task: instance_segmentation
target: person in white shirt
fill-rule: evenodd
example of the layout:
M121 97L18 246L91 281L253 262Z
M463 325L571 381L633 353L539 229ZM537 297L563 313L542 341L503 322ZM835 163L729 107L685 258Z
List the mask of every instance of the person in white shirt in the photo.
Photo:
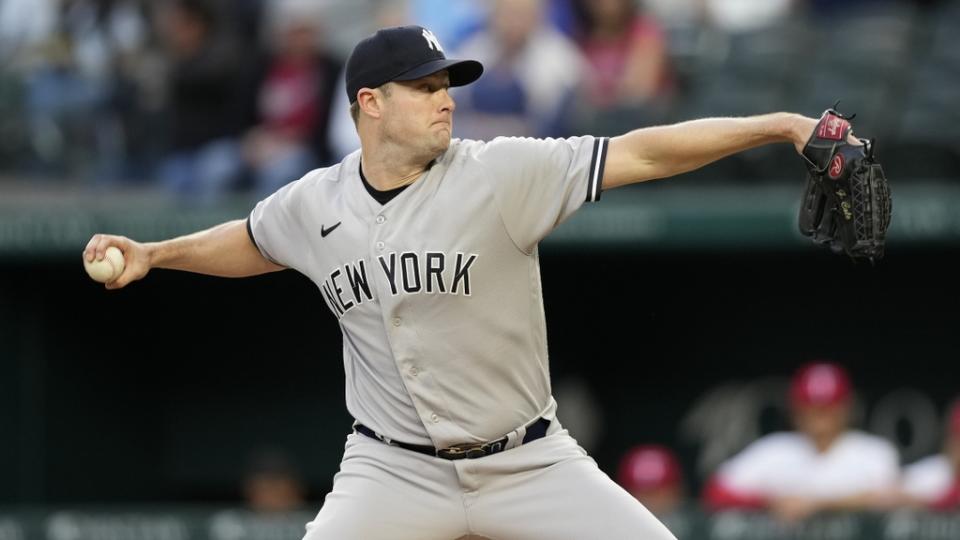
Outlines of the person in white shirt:
M947 432L943 453L927 457L903 467L902 489L907 505L935 510L954 510L960 508L960 398L949 408Z
M834 363L817 362L803 366L793 378L790 389L790 406L796 430L764 436L721 465L707 484L703 496L707 507L714 510L737 508L767 509L783 521L797 521L824 510L862 510L886 508L894 504L899 470L898 452L889 441L849 428L852 397L850 379L842 367Z

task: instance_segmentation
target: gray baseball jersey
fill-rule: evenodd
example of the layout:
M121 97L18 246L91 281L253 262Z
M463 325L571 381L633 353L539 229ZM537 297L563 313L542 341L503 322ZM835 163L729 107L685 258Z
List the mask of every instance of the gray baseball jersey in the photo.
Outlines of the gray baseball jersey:
M347 410L361 423L391 439L441 448L457 444L494 440L540 416L553 420L556 405L551 394L537 243L587 201L599 200L608 139L587 136L567 139L498 138L489 142L453 139L450 146L416 182L382 206L365 189L360 176L360 151L350 154L338 165L311 172L257 204L248 221L252 238L263 255L278 264L298 270L313 280L342 328Z

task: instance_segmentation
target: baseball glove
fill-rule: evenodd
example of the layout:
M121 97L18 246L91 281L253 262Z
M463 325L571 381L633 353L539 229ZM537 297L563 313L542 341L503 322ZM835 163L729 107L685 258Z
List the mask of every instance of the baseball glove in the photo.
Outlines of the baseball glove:
M812 238L818 244L828 245L834 253L845 253L854 259L867 259L873 262L882 258L884 251L885 235L890 222L892 207L888 184L881 167L874 157L874 140L859 139L862 145L849 144L848 140L853 116L846 117L833 109L826 109L802 152L808 171L807 183L799 213L799 226L801 233Z

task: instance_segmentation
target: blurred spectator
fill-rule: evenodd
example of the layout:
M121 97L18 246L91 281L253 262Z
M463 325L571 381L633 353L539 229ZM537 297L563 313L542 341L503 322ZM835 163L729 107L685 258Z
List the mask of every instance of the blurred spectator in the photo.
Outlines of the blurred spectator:
M378 27L411 24L416 24L430 29L447 50L456 50L471 36L484 28L489 15L489 2L473 0L400 0L397 4L403 12L403 20L387 25L378 25ZM572 0L546 0L545 17L550 24L565 34L572 35L575 27L575 19L572 7Z
M767 509L785 521L800 520L822 510L859 510L887 508L895 502L895 490L898 477L898 455L894 446L886 440L849 428L852 401L850 381L844 369L837 364L821 362L803 366L793 378L790 390L790 403L797 432L774 433L761 438L722 465L710 480L704 492L705 503L712 509L746 508Z
M147 26L141 5L133 0L42 0L28 4L13 0L0 7L0 55L6 67L15 66L23 78L25 96L24 111L32 163L28 165L34 173L77 176L111 180L120 177L124 151L124 135L117 100L133 58L147 42Z
M945 445L942 453L922 459L905 467L903 471L902 488L909 504L937 510L954 510L960 508L960 399L954 403L949 412Z
M629 450L621 459L617 475L617 482L655 515L662 517L677 511L682 505L685 495L680 465L674 454L668 448L658 445L640 445Z
M640 105L669 92L670 82L667 66L666 44L662 30L654 19L640 13L634 0L577 0L576 5L580 21L579 44L588 62L590 70L585 80L588 87L588 96L593 105L599 108Z
M765 0L761 2L754 0L703 0L707 19L719 29L729 33L736 33L753 31L773 26L786 20L793 11L795 0Z
M243 478L243 494L248 508L256 512L285 512L302 509L305 504L305 488L297 470L285 453L275 449L261 449L251 455Z
M4 0L0 5L0 59L6 60L18 52L41 44L50 38L56 25L58 6L54 0Z
M612 112L611 119L615 124L606 128L589 125L583 127L587 132L623 133L646 121L635 117L655 99L668 96L672 87L668 66L667 46L664 34L656 20L640 13L634 0L577 0L576 5L580 21L578 41L586 59L589 71L584 79L589 107L589 117L596 118L596 113Z
M360 143L356 128L349 111L349 106L345 90L345 71L341 70L331 108L331 115L327 138L335 161L341 160L350 153L360 148Z
M451 56L473 58L485 64L485 73L477 82L454 93L458 109L456 128L457 136L485 140L503 135L544 137L569 135L571 130L569 108L584 72L584 60L573 43L545 21L543 0L494 0L487 27L467 41L461 49Z
M414 21L419 25L430 29L448 51L457 48L470 35L482 28L486 14L484 7L481 3L474 0L409 0L407 21ZM409 23L402 21L400 25Z
M271 54L264 71L257 95L257 114L259 123L247 133L244 142L244 156L252 171L255 190L259 196L266 196L291 181L298 179L309 170L332 162L332 155L326 138L331 104L336 91L340 66L336 60L326 53L321 44L320 20L322 13L316 8L298 1L284 1L271 3Z
M338 161L360 147L360 141L356 126L350 113L350 104L345 91L345 70L341 70L331 108L331 118L329 124L328 137L329 145L333 153L334 161ZM375 28L380 28L409 25L415 23L410 18L410 11L406 5L386 2L379 5L372 17ZM440 44L446 43L440 38Z
M164 6L161 22L161 31L169 47L172 62L169 85L170 154L161 165L160 175L165 185L176 193L198 201L211 202L234 187L242 169L241 153L238 137L244 127L250 123L251 79L241 66L241 59L227 37L217 33L217 16L212 6L203 0L174 0Z

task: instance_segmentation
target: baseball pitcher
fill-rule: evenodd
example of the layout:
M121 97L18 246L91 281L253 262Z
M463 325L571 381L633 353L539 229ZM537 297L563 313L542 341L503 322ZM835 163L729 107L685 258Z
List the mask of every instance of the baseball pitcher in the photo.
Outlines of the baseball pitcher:
M786 142L802 151L820 121L787 112L748 118L706 119L636 130L611 139L588 136L549 140L500 138L488 142L452 139L455 104L447 90L478 80L484 68L476 61L447 59L437 37L419 25L383 29L356 45L346 65L346 89L362 147L335 166L311 171L260 202L245 220L232 221L192 235L156 243L141 243L119 236L95 234L82 255L89 261L102 258L109 245L123 250L125 271L106 288L117 290L143 277L155 267L237 278L292 268L309 277L342 329L347 408L355 420L333 488L316 518L307 525L305 540L447 540L469 535L508 540L559 539L670 539L674 536L643 506L605 475L561 425L551 391L537 246L539 241L586 203L598 201L604 190L690 171L728 155L764 144Z

